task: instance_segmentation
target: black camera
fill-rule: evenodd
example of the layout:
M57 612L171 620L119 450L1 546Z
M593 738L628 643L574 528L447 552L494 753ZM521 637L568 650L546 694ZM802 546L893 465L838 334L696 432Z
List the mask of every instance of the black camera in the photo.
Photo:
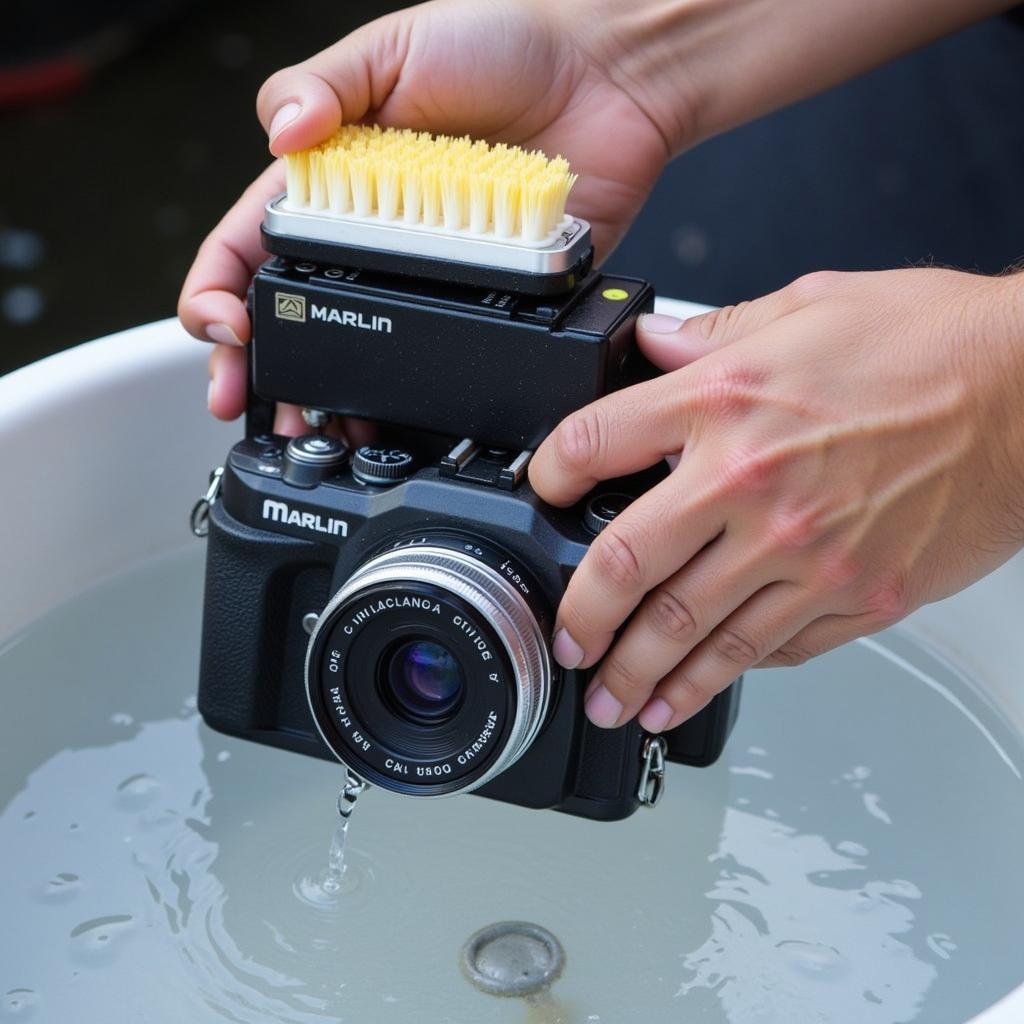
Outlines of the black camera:
M250 295L253 335L246 437L228 453L217 500L210 505L199 708L208 724L221 731L311 755L338 759L364 781L408 795L433 796L472 791L516 804L607 820L625 817L652 796L659 755L690 765L709 765L720 754L738 710L738 681L691 719L656 742L634 722L610 731L591 726L581 700L591 672L559 669L549 654L554 609L591 541L632 499L664 476L664 468L601 486L573 509L552 509L535 496L524 475L532 449L567 412L653 372L631 344L635 318L654 304L649 284L592 271L588 228L579 220L543 272L369 251L335 238L310 239L308 226L275 215L277 199L268 204L263 243L274 255L255 275ZM378 441L355 451L322 431L291 439L271 433L276 401L300 403L317 425L329 414L356 415L377 423Z

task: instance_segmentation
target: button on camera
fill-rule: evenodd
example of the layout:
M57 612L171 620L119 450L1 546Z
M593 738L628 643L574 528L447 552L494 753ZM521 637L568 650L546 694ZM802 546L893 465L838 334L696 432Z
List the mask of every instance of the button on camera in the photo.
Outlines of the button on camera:
M388 447L362 446L356 451L352 459L351 469L354 477L364 484L375 486L386 486L406 480L412 471L414 460L411 453L402 448Z
M622 493L606 493L593 496L587 504L584 514L584 525L588 531L596 535L603 531L634 500L633 496Z
M337 470L344 462L348 454L348 449L344 443L333 438L312 434L294 438L288 444L285 450L283 478L285 482L298 487L311 488L320 483L324 478Z

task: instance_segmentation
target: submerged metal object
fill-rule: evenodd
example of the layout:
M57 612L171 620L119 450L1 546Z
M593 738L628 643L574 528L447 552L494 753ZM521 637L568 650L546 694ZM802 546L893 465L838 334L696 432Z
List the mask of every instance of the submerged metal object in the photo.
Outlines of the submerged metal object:
M508 997L527 997L546 991L561 975L565 962L564 950L555 936L541 926L526 921L503 921L486 926L472 935L463 947L460 956L460 966L467 979L476 987L489 994Z

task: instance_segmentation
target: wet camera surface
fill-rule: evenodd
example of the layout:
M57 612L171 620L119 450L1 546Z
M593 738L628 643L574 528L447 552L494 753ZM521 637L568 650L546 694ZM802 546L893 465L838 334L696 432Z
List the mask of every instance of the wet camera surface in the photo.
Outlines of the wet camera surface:
M473 791L517 804L606 819L623 818L641 804L652 747L636 722L611 731L591 727L581 706L590 671L562 671L549 656L554 611L591 541L633 499L664 476L665 467L601 487L572 510L548 508L533 492L525 476L532 448L572 409L654 373L632 344L635 318L654 307L649 284L590 271L587 252L576 267L539 283L491 268L487 288L470 280L479 269L446 264L442 278L427 264L376 252L371 269L322 263L333 255L365 259L364 252L264 234L274 257L259 269L249 296L254 328L246 435L230 452L210 515L199 707L210 726L263 743L342 761L357 777L392 790L422 797ZM669 760L706 765L719 755L736 714L740 686L735 685L666 737ZM377 423L377 441L355 451L322 430L331 415L356 415ZM321 431L290 439L271 433L275 402L300 402Z

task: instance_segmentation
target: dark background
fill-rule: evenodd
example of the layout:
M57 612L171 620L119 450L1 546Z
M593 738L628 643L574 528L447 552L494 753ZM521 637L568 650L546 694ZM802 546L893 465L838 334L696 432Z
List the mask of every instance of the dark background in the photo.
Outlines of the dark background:
M5 34L0 46L0 113L0 372L83 340L173 313L179 287L200 240L269 158L253 106L258 86L271 71L303 58L393 5L314 0L287 6L254 0L186 4L163 0L149 4L71 3L5 9ZM995 272L1024 256L1024 29L1018 19L994 18L836 90L705 144L674 162L610 267L651 279L660 292L719 304L752 297L810 270L884 268L928 261ZM88 80L62 97L11 104L10 67L60 80L71 52L74 65L96 64Z

